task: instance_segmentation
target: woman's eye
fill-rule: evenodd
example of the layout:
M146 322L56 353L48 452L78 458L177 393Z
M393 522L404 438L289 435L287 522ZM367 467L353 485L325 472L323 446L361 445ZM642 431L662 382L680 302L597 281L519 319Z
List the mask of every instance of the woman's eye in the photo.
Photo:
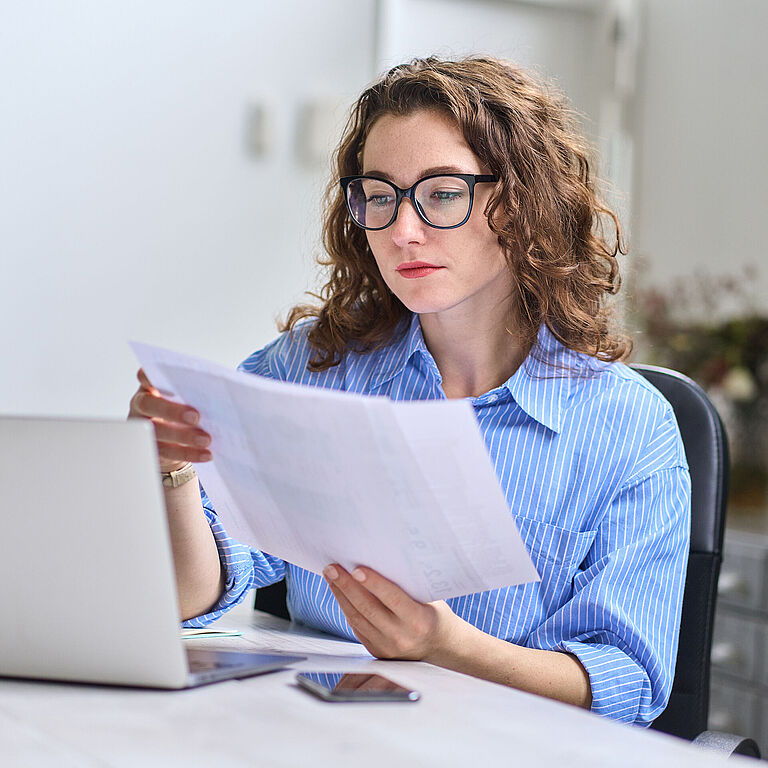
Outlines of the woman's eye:
M442 203L450 203L460 201L463 196L463 192L458 190L436 190L432 192L431 196L434 201Z
M381 206L385 206L391 204L392 200L392 196L383 194L381 195L371 195L366 198L366 202L368 205Z

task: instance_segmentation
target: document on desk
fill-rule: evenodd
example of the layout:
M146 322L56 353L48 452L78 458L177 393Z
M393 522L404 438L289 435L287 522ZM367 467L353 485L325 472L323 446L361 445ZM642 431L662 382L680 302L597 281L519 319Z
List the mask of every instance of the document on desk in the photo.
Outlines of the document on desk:
M131 345L153 385L168 397L195 407L201 414L200 426L212 436L213 461L196 465L202 483L230 536L317 574L334 561L349 569L361 564L375 569L420 601L436 600L539 580L539 576L526 551L497 480L470 403L457 400L400 402L278 381L222 367L198 358L142 344Z

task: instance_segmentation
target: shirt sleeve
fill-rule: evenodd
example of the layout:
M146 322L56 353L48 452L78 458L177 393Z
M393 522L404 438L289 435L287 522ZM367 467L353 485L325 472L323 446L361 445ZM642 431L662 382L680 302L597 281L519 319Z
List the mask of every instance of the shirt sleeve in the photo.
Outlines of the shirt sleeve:
M573 597L548 619L544 633L553 641L551 646L575 655L586 669L591 683L593 712L624 722L648 726L665 708L671 691L677 653L680 619L690 538L690 476L686 466L676 466L656 471L643 479L630 481L617 493L600 525L596 538L582 566L574 578Z
M208 613L185 621L182 626L193 628L206 626L243 601L251 588L268 585L285 577L285 562L281 559L252 548L233 539L227 534L204 490L201 489L203 509L210 526L218 549L220 561L225 575L225 588L220 598Z

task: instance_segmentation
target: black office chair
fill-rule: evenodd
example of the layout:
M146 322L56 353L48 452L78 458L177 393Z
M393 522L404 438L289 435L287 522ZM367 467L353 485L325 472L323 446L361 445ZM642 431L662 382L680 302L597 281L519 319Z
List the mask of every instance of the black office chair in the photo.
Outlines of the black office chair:
M727 439L720 417L704 391L692 380L674 371L648 365L633 365L634 369L643 375L672 405L680 430L690 470L692 487L690 552L683 603L676 671L671 695L667 708L652 725L654 729L690 740L702 746L730 753L760 757L758 746L752 739L707 730L710 680L710 658L717 586L722 556L729 472Z
M287 591L285 579L265 587L259 587L256 591L254 608L278 617L291 620L287 607Z
M676 672L668 706L652 727L657 730L693 741L701 746L730 753L760 757L758 746L752 739L707 730L710 680L710 656L717 584L721 565L729 470L727 439L719 415L703 390L689 378L668 369L636 364L635 369L660 391L671 404L677 418L690 468L692 484L691 532L690 553L683 604ZM285 581L257 590L255 608L288 619Z

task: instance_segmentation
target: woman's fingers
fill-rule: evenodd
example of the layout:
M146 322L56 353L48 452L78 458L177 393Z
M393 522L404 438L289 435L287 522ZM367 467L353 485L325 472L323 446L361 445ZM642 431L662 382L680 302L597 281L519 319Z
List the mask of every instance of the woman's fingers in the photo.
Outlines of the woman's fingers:
M131 399L130 415L160 420L171 425L184 425L193 427L197 425L200 417L198 412L193 408L184 404L172 401L162 396L159 390L152 386L143 369L139 369L137 376L140 383L140 387ZM190 440L181 442L192 445L202 445L199 439L208 435L203 430L199 430L179 433L180 435L189 436ZM174 436L169 433L163 433L160 438L166 440L173 441Z
M137 378L142 386L143 387L149 389L155 389L152 385L147 376L143 368L140 368L137 373Z
M414 600L398 586L370 568L358 567L351 574L336 563L324 569L324 574L331 588L355 633L372 653L381 658L420 659L433 652L441 636L440 627L446 625L446 619L441 620L440 612L434 604L425 604ZM446 604L447 613L453 616Z
M325 569L324 574L348 621L358 637L373 655L383 658L407 658L411 650L411 640L404 631L402 617L395 614L362 584L356 580L341 566L334 564Z
M394 614L400 616L410 610L418 610L422 605L414 600L396 584L372 569L362 566L357 566L350 575L352 579L365 586L366 590L375 596Z
M198 449L183 445L158 441L157 443L159 457L164 461L168 461L184 463L188 462L197 463L203 463L211 460L212 456L210 451L202 449Z
M159 441L187 446L202 449L209 448L211 441L210 435L201 429L189 427L161 420L153 420L157 437Z
M194 426L199 422L199 413L194 409L184 404L171 401L161 396L154 390L141 387L134 395L131 401L132 415L142 416L146 418L159 419L167 422L184 424Z
M343 590L334 583L329 582L330 588L347 620L358 639L373 655L381 657L383 654L382 650L384 643L384 639L379 629L364 616L348 598Z
M193 407L164 398L160 391L152 385L144 371L140 369L137 374L140 385L130 402L129 417L146 418L153 423L156 435L158 452L163 467L190 462L203 462L211 460L212 455L209 449L211 441L210 435L197 426L200 416Z
M376 627L380 627L393 618L392 614L386 606L359 582L354 579L344 568L336 563L327 567L324 571L324 575L330 586L341 591L355 610Z
M170 423L159 420L153 419L159 454L162 459L186 462L190 461L194 463L209 461L212 457L209 447L211 442L210 436L202 430Z

